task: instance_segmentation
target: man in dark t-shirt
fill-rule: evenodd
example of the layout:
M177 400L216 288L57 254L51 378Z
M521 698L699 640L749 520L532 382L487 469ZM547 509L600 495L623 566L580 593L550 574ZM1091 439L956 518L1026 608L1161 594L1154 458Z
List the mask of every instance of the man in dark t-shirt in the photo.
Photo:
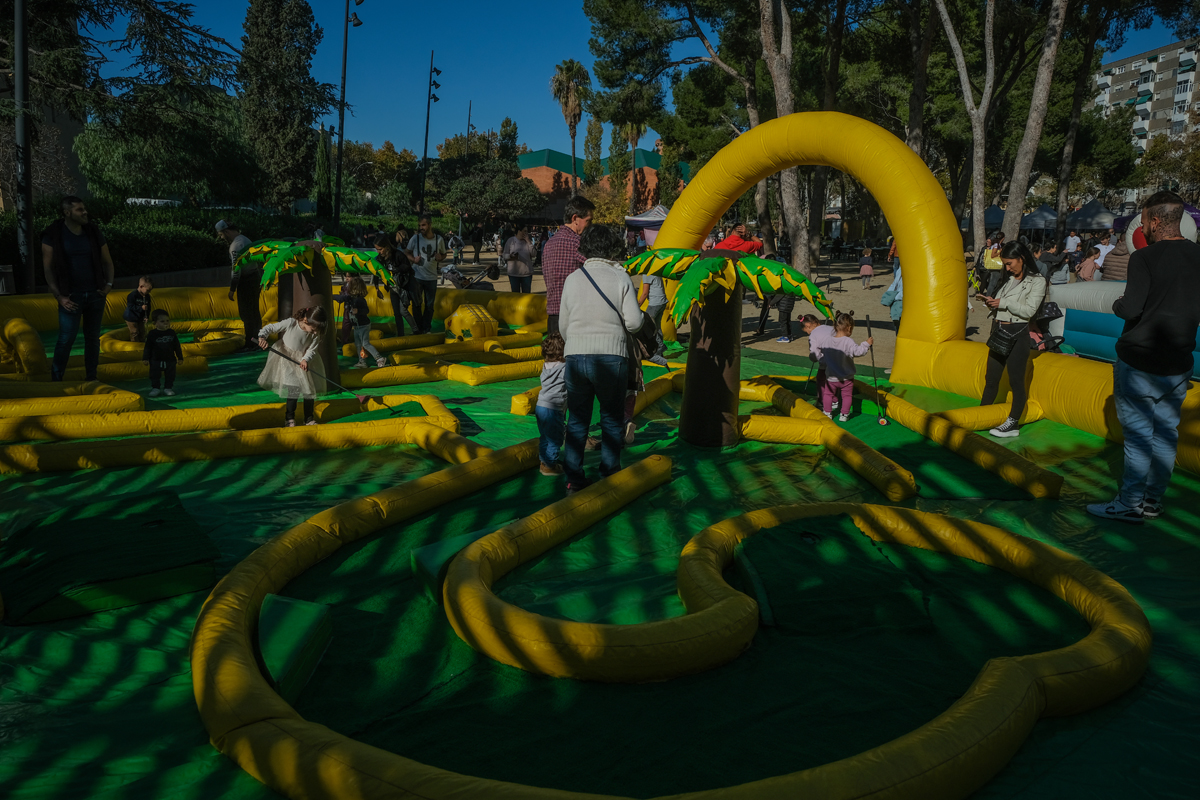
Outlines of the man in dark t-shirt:
M1124 471L1118 496L1110 502L1087 505L1089 514L1136 524L1161 515L1163 498L1175 464L1181 408L1193 372L1197 330L1200 320L1200 245L1183 238L1180 227L1185 202L1174 192L1157 192L1146 201L1142 211L1142 227L1149 245L1130 256L1126 293L1113 304L1113 313L1125 320L1124 330L1116 345L1118 359L1114 369L1114 399L1124 437Z
M45 231L41 240L44 272L48 288L59 304L59 336L55 346L51 375L52 380L62 380L76 337L82 328L84 336L85 380L95 381L100 352L100 333L107 294L113 287L114 266L105 238L98 226L90 222L86 206L79 197L69 196L63 199L61 206L63 218L52 223Z

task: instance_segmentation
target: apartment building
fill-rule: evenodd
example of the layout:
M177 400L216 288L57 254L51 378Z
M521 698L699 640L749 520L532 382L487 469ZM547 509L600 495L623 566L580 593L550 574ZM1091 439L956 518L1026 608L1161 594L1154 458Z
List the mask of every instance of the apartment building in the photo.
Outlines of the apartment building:
M1096 91L1095 104L1102 107L1107 114L1123 105L1134 107L1136 114L1131 133L1139 154L1144 153L1151 139L1159 135L1177 135L1186 132L1190 111L1200 111L1200 91L1196 90L1197 51L1200 39L1193 39L1168 45L1140 54L1105 63L1094 81Z

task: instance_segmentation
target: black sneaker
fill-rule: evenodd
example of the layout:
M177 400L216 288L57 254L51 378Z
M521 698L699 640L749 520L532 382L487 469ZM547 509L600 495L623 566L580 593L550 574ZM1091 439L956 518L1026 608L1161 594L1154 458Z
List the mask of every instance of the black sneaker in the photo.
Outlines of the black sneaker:
M1133 508L1127 506L1118 499L1106 503L1089 504L1086 508L1088 513L1098 517L1120 521L1132 524L1142 524L1144 520L1144 515L1141 507Z
M1144 519L1149 520L1158 518L1162 512L1162 504L1161 500L1144 499L1141 505L1142 515Z
M1018 420L1008 416L1005 422L989 431L991 436L1003 438L1010 438L1019 436L1019 424Z

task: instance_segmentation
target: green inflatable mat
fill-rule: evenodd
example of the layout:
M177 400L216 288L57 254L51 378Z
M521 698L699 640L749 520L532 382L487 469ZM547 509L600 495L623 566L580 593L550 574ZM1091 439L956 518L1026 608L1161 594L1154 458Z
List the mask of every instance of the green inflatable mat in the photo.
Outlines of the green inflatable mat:
M258 632L259 652L267 673L280 696L289 703L293 704L308 681L331 641L333 629L329 606L267 593L260 609Z
M36 624L129 606L206 589L214 584L217 550L202 528L188 515L176 493L160 491L60 508L35 521L18 524L0 545L0 593L4 597L5 623L17 625Z

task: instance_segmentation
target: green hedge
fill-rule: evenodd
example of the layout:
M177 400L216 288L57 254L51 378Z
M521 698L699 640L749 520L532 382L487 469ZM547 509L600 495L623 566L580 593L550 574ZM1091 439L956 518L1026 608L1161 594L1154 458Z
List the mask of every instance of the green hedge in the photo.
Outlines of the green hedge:
M222 218L235 222L251 240L301 237L308 225L320 221L311 215L273 215L238 209L162 208L130 205L94 199L87 202L91 219L100 224L108 241L118 277L129 277L145 274L209 268L228 265L228 245L215 234L214 223ZM322 226L326 233L339 236L347 241L352 239L354 225L383 225L385 230L393 230L401 223L415 231L417 218L413 215L405 218L371 217L344 217L339 232L326 222ZM15 211L8 211L0 216L0 263L19 265ZM38 202L34 208L35 240L40 243L41 232L60 215L58 204L54 202ZM442 232L457 231L457 219L453 217L434 217L434 228ZM38 274L41 281L40 245L36 245Z

